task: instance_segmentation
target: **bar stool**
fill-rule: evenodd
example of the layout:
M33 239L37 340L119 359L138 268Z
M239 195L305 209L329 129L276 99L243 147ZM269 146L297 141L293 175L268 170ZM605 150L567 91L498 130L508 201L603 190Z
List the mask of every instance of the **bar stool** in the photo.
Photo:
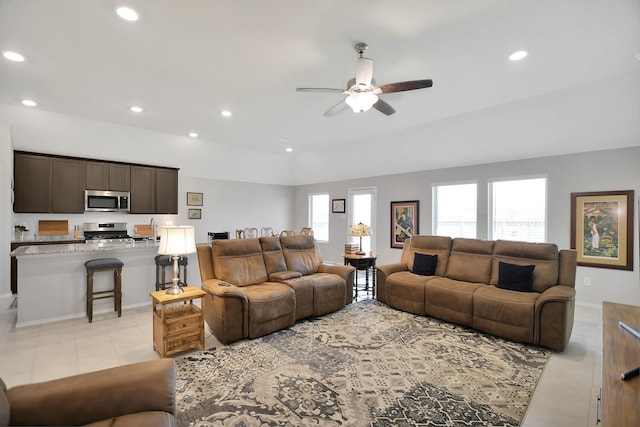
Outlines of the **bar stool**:
M167 282L166 279L165 270L166 266L173 270L173 261L172 256L162 255L158 255L155 257L156 269L156 291L166 289L166 285L172 285L173 283L171 280ZM187 257L180 257L178 261L178 265L183 267L182 281L178 282L180 286L187 286L187 269L188 261ZM162 277L160 280L160 274Z
M99 299L110 298L114 298L114 311L117 311L119 317L121 317L122 306L121 303L122 296L121 287L121 276L123 264L118 258L102 258L88 261L84 263L87 273L87 285L86 306L89 323L92 323L93 313L93 301ZM110 290L93 292L93 274L96 272L104 272L106 271L112 271L114 276L114 288Z

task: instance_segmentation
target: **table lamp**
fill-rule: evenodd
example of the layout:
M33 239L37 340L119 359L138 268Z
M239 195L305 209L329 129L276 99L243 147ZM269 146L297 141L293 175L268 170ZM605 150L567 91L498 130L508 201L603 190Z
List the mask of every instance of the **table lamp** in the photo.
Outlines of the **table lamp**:
M360 239L359 251L355 254L361 255L365 255L365 253L362 249L362 237L371 236L371 230L369 226L360 222L357 224L352 226L349 230L349 236L359 237Z
M192 253L196 252L194 226L163 226L160 230L160 241L158 254L163 255L170 255L173 259L173 276L172 281L173 285L165 292L168 294L177 295L183 293L183 289L179 285L179 266L178 262L181 255Z

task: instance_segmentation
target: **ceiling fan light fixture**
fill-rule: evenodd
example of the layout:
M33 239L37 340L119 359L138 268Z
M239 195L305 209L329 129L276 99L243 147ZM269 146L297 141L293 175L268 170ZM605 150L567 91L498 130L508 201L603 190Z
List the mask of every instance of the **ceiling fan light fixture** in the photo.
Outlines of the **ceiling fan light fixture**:
M345 100L346 104L350 106L354 112L358 113L368 111L378 100L378 96L370 92L352 92Z

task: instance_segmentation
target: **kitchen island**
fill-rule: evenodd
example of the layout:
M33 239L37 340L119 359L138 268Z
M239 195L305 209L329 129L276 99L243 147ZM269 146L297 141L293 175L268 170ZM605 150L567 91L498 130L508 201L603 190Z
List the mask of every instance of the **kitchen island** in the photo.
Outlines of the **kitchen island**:
M16 257L19 266L18 273L18 302L16 327L20 327L67 319L86 317L86 271L84 265L86 261L99 258L118 258L124 263L122 274L122 309L150 305L150 292L155 291L155 259L158 249L158 243L151 241L138 241L127 243L114 243L96 244L86 243L22 246L13 251L11 255ZM94 275L94 290L106 290L113 288L113 275L108 273L99 273ZM113 312L113 299L94 300L94 314ZM188 256L190 271L198 271L197 255ZM197 276L191 275L191 281L197 283Z

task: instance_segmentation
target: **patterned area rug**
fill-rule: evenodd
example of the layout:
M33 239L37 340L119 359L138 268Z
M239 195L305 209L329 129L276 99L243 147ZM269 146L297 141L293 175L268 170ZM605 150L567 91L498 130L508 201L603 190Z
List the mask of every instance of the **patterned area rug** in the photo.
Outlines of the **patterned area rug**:
M547 349L512 342L449 323L398 311L374 300L367 300L352 304L333 314L297 323L294 327L254 340L247 340L178 358L177 405L179 426L510 426L518 426L550 354Z

